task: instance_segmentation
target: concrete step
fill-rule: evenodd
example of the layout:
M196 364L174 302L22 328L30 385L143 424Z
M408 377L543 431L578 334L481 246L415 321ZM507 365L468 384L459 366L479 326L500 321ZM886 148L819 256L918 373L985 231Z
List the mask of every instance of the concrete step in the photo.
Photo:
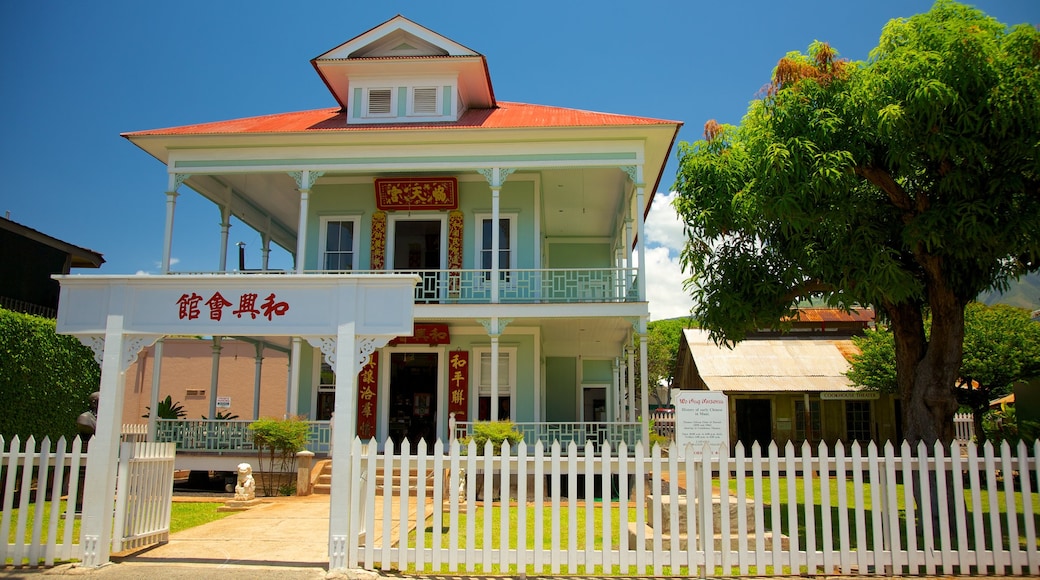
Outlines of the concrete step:
M312 494L330 494L332 479L332 466L331 461L325 461L321 466L318 474L313 480ZM378 467L372 481L376 485L375 496L382 496L384 491L384 468ZM391 473L392 481L391 490L392 495L396 496L400 495L400 486L401 474L400 469L394 468ZM417 469L413 468L409 472L410 489L415 489L419 475ZM426 477L429 481L432 476L432 470L427 470Z

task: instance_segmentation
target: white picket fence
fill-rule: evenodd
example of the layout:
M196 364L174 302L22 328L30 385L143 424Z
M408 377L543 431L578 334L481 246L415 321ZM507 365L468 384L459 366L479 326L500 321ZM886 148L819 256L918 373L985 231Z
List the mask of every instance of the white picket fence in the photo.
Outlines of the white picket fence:
M431 573L638 575L863 575L1038 574L1036 485L1040 444L999 447L955 444L932 449L875 445L810 449L809 445L744 449L687 449L684 455L673 443L664 456L656 446L649 455L639 443L632 454L625 448L543 445L477 449L472 442L464 455L453 441L447 451L439 440L429 455L422 440L414 453L406 440L397 452L389 440L382 451L355 439L350 497L350 537L358 539L345 546L347 566ZM917 504L914 497L935 498Z
M975 440L974 418L971 413L956 413L954 416L955 440L970 442Z
M0 565L23 566L52 566L55 562L83 558L83 547L76 529L79 518L77 504L85 486L80 471L86 466L88 457L78 436L68 444L63 436L53 447L48 437L38 444L32 436L23 445L17 435L8 443L0 436L0 489L4 493L0 518ZM175 443L122 443L118 468L116 507L112 550L119 551L168 539L172 493Z
M34 438L30 437L22 447L19 437L15 436L6 447L4 439L0 436L0 465L2 469L3 509L0 521L0 564L19 566L24 564L52 566L56 560L78 559L82 557L82 546L73 534L77 500L81 489L80 470L86 463L86 456L80 438L76 437L69 445L63 436L52 449L50 438L43 438L38 447ZM12 531L12 516L17 508L16 524ZM64 523L60 537L58 523Z

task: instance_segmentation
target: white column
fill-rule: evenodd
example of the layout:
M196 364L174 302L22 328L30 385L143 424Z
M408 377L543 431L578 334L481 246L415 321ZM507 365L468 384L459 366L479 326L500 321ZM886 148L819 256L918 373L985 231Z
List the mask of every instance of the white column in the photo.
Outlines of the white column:
M626 299L630 295L633 279L632 271L633 257L632 218L630 217L625 219L625 245L623 257L625 272L625 286L624 291Z
M220 205L221 219L221 242L219 258L219 271L223 272L227 270L227 254L231 212L230 205Z
M642 436L646 446L649 444L649 405L648 382L648 363L647 359L648 349L648 337L646 327L646 320L644 317L640 322L639 344L640 352L640 387L641 401L640 406L641 418Z
M308 232L307 226L309 214L309 192L314 183L323 173L319 171L304 170L299 172L290 172L290 176L296 181L300 195L300 212L297 236L297 245L295 257L295 273L303 273L306 256L305 251Z
M645 302L648 300L646 292L647 289L645 248L646 244L644 210L644 188L642 172L642 166L637 164L635 173L637 177L635 182L636 190L636 204L637 248L639 265L638 268L638 286L639 300Z
M617 421L620 416L618 407L620 398L619 379L619 360L615 356L612 366L612 383L607 395L607 408L609 411L607 418L608 423Z
M157 415L159 398L161 381L161 365L163 356L164 344L164 339L159 339L154 346L153 354L152 375L150 398L147 441L152 442L156 441L157 427Z
M258 342L254 345L256 350L255 361L254 391L253 412L253 420L259 419L262 369L263 353L263 343Z
M491 334L491 367L490 371L491 391L491 401L490 418L493 422L499 420L499 391L499 334ZM497 330L498 324L498 319L496 317L492 319L492 324Z
M222 337L212 337L213 344L212 348L211 369L210 397L209 402L209 411L208 420L215 420L216 416L216 403L219 377L220 357L222 349Z
M261 233L262 247L261 246L262 258L262 269L266 271L269 269L270 243L271 239L269 234L265 233Z
M636 393L635 386L635 369L634 350L630 348L628 350L627 380L628 384L627 394L628 412L628 422L636 422L636 410L635 397Z
M491 187L492 197L492 258L491 262L492 278L491 290L492 294L492 303L499 303L500 299L499 291L500 277L499 269L500 269L499 259L500 241L500 193L501 189L500 174L500 170L495 167L493 183ZM493 385L492 393L493 403L497 398L497 385ZM492 409L492 417L497 417L497 410Z
M352 403L357 401L358 351L356 347L355 322L339 324L337 330L334 414L336 418L336 427L332 432L332 485L330 493L329 544L330 570L347 567L347 542L351 538L349 504L351 489L353 485L351 453L352 442L356 433L356 409Z
M90 567L98 567L109 562L114 512L116 477L124 396L125 376L122 366L126 341L123 329L124 287L112 286L106 323L104 351L101 366L101 380L96 431L90 442L84 487L81 538L83 553L83 565Z
M286 416L293 416L297 415L298 407L298 397L300 389L300 377L302 349L302 340L298 337L293 337L289 368L289 388L287 389Z
M186 177L185 175L169 174L169 182L168 189L166 193L166 210L164 236L164 242L161 266L161 274L168 274L170 270L172 250L172 241L176 200L178 194L176 190Z

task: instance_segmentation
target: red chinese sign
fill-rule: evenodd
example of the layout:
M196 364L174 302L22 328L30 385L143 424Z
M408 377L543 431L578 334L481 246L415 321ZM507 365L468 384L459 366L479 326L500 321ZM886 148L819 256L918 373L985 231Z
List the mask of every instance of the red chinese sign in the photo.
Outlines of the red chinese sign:
M379 210L452 210L458 208L458 194L457 179L453 177L447 177L427 178L420 177L416 178L375 178L376 203Z
M369 361L362 369L358 376L357 426L357 437L364 439L369 439L375 436L376 428L378 360L378 353L373 353Z
M237 306L224 297L220 292L216 292L210 297L204 301L204 297L194 292L184 294L176 301L179 319L195 320L201 316L201 306L205 306L209 312L209 319L218 322L222 320L225 309ZM238 297L237 309L232 310L230 314L240 319L245 315L255 320L259 316L272 320L277 316L283 316L288 312L290 307L286 301L278 301L274 293L269 294L258 307L256 303L260 295L246 292Z
M390 342L390 346L404 344L426 344L431 346L450 343L449 326L444 323L414 323L413 328L413 335L409 337L396 337Z
M449 400L448 413L455 413L456 421L466 421L468 410L468 382L469 378L468 359L468 351L455 351L450 353L449 360L449 371L448 390Z

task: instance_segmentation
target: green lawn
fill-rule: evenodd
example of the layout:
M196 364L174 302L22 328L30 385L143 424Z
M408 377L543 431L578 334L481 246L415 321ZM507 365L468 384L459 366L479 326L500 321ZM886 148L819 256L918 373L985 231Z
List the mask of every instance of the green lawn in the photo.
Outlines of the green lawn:
M218 503L184 502L172 502L170 529L171 533L183 530L231 515L235 512L218 512L217 510L222 504ZM27 523L24 541L27 545L32 539L32 525L35 515L35 504L30 504L27 509L26 519ZM48 531L51 503L46 501L43 506L44 511L43 516L44 528L41 534L41 542L45 544L48 540ZM7 542L15 544L19 509L12 510L10 528L7 535ZM72 520L72 543L78 543L81 521L78 517ZM64 537L67 520L63 517L58 520L57 535L60 543ZM62 500L59 506L62 514L66 508L66 502ZM6 564L11 565L12 561L9 557Z

